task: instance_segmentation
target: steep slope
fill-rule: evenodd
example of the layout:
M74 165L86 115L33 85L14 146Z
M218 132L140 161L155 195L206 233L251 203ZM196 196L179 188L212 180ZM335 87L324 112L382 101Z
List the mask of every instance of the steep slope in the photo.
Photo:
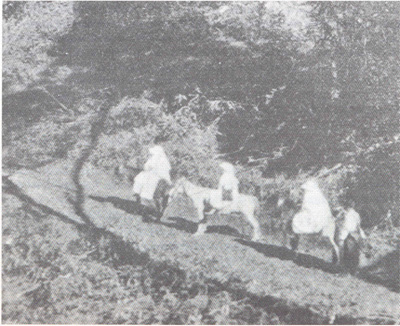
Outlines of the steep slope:
M400 295L384 286L371 283L350 275L342 273L334 266L327 262L330 258L330 251L324 248L317 250L310 249L309 254L302 254L296 259L291 252L278 244L277 240L265 234L265 242L254 243L240 237L221 234L226 233L215 227L213 232L197 237L192 235L195 227L190 206L177 203L171 205L161 223L147 223L143 221L129 201L130 197L130 186L115 184L110 176L97 170L86 168L83 172L82 182L87 196L85 201L84 212L96 226L104 228L138 245L139 249L148 253L154 259L175 262L188 273L201 273L207 277L222 282L235 278L245 284L246 290L255 295L264 297L269 296L296 306L305 307L315 313L328 318L333 322L342 316L350 316L356 319L363 320L380 316L389 316L395 320L400 320ZM41 167L38 171L21 170L10 176L10 180L37 202L68 216L78 222L82 222L81 213L74 211L71 198L74 192L74 186L67 177L72 165L66 162Z

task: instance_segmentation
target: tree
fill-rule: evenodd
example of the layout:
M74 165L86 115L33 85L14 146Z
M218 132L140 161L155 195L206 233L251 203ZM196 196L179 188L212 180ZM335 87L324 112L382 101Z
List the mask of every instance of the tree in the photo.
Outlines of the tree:
M54 60L47 53L57 39L71 28L74 19L73 12L73 2L5 2L3 5L3 86L4 96L25 90L34 83L39 81L43 72L47 69Z
M400 38L397 32L400 22L398 13L400 8L397 3L379 3L319 2L312 4L310 15L312 23L308 25L307 39L314 47L305 53L297 52L295 56L294 65L284 91L276 93L253 128L255 131L253 141L248 144L249 149L259 152L259 156L274 157L270 154L274 151L284 153L275 160L269 160L270 171L286 170L334 165L340 162L355 163L360 154L376 144L382 144L395 138L399 131L400 61Z
M315 3L313 13L314 20L318 29L314 36L317 46L315 50L320 57L326 72L331 71L326 76L325 82L330 83L332 99L338 98L348 101L352 101L353 105L369 103L373 105L399 105L400 91L397 86L400 79L399 55L400 49L400 36L398 36L400 7L397 3L386 2L382 3L365 2L361 3L342 2L340 3Z

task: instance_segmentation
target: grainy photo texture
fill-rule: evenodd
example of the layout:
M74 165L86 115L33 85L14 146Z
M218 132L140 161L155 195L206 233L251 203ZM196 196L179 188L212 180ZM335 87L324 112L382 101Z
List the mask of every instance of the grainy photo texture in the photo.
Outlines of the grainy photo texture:
M42 2L4 1L2 5L3 46L2 63L2 323L7 324L344 324L400 324L400 2L170 2L52 1Z

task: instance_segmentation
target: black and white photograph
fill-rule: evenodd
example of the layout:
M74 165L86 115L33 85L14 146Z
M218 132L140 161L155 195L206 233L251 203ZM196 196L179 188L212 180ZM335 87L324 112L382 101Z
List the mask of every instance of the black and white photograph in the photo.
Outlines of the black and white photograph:
M1 324L211 325L400 324L400 2L394 1L2 1L2 269Z

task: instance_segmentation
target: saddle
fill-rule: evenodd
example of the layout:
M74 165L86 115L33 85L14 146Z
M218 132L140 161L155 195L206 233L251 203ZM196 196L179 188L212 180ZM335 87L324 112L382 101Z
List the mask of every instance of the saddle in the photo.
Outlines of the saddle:
M222 191L222 200L225 201L233 201L233 199L232 190L230 190L223 188Z

